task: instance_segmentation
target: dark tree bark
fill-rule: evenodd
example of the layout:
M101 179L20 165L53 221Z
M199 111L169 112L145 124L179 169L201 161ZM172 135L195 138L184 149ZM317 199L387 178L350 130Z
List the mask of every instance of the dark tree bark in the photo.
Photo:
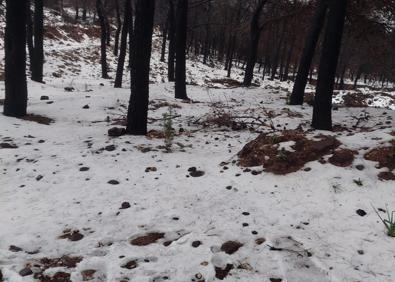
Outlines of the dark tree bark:
M133 0L131 0L130 5L131 9L130 14L129 34L128 33L129 37L129 68L131 68L132 62L132 51L133 47L134 29L134 20L133 18L134 4Z
M290 105L303 105L305 87L306 87L309 71L314 55L317 43L319 39L322 28L323 27L328 6L327 1L329 0L319 0L310 28L303 51L298 71L290 99Z
M77 22L79 18L79 0L75 0L75 21Z
M32 67L34 63L34 58L33 60L34 52L34 48L33 29L33 23L31 7L31 0L27 0L26 9L27 12L26 13L27 18L26 22L27 26L27 45L29 57L29 68L31 72L32 68Z
M106 49L107 45L107 28L106 21L104 13L104 9L103 5L102 0L96 0L96 5L97 13L99 18L101 29L101 60L102 78L108 79L109 78L108 73Z
M169 0L169 41L168 62L168 80L171 82L175 81L175 46L176 36L175 38L176 31L176 27L175 22L176 24L175 13L174 0Z
M147 131L148 105L149 101L149 79L150 63L152 43L153 24L155 5L155 0L137 0L136 7L136 14L133 41L140 43L132 49L131 83L131 94L128 111L127 120L127 133L134 135L145 135Z
M114 50L113 52L114 56L118 56L119 48L119 41L120 35L122 28L122 24L120 11L119 4L119 0L115 0L115 6L117 22L117 28L115 36Z
M44 54L43 42L44 38L44 19L43 0L35 0L34 11L34 28L33 26L34 34L34 46L32 55L31 76L31 80L38 82L43 82L43 76Z
M131 4L131 0L125 0L124 15L124 19L122 29L121 42L120 49L120 53L118 58L118 62L115 82L114 85L115 88L120 88L122 87L122 83L124 67L125 60L126 56L127 46L128 42L127 41L128 34L132 24Z
M337 66L340 52L346 13L347 4L347 0L332 0L329 5L329 9L328 20L325 33L319 71L315 98L314 103L312 126L316 129L325 130L332 130L332 98Z
M85 21L86 21L87 17L87 0L83 0L82 3L82 20Z
M209 42L210 38L211 16L211 0L208 0L207 5L207 18L205 34L204 50L203 59L203 64L207 64L207 61L209 53L209 49L210 45Z
M292 37L289 49L288 48L288 53L285 67L282 79L283 81L287 81L289 77L289 71L292 57L295 45L296 38L293 34Z
M271 80L274 80L276 76L279 63L279 61L281 54L282 45L284 40L286 27L286 22L284 22L283 25L279 40L278 45L274 52L273 65L272 69Z
M163 27L162 34L162 41L161 52L161 56L160 60L161 62L165 62L165 58L167 42L168 33L169 21L170 21L169 12L168 13L167 18L165 23Z
M257 52L260 39L260 34L261 36L262 29L259 25L259 21L261 17L261 13L265 5L268 0L260 0L255 10L251 21L250 28L250 43L246 69L245 70L245 74L243 84L246 87L252 86L251 85L254 74L254 69L257 57Z
M186 52L187 42L188 8L188 0L178 0L177 10L176 15L177 20L176 29L176 59L175 82L175 98L180 99L188 99L186 88Z
M5 41L5 90L4 113L5 116L20 117L26 115L27 107L27 92L26 69L26 23L27 17L26 0L6 0L6 18Z

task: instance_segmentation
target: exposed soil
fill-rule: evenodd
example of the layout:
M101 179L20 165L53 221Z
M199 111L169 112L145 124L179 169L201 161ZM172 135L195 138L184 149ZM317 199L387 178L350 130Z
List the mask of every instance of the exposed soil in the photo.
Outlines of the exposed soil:
M275 174L282 175L298 171L300 169L307 163L313 161L318 160L322 157L331 153L340 145L340 142L333 137L323 135L317 136L317 140L308 140L304 134L296 131L284 131L279 135L261 134L260 136L246 145L244 147L238 154L239 160L238 165L245 167L263 166L266 171L271 172ZM294 151L289 151L283 148L280 148L280 143L293 141L295 143L289 147Z
M148 234L141 236L131 240L130 243L131 244L137 246L144 246L149 245L155 243L160 239L163 239L165 235L165 233L148 233Z
M25 116L20 119L31 121L41 124L45 125L49 125L54 122L54 120L48 117L47 117L40 115L33 114L29 114Z
M378 162L378 168L387 168L391 170L395 169L395 141L394 139L391 143L390 141L390 146L384 147L380 147L373 149L367 153L365 154L364 158L367 160Z
M340 150L336 150L333 155L329 158L329 162L334 165L340 167L346 167L351 166L355 158L354 156L358 153L357 152L352 150L346 149L338 149Z

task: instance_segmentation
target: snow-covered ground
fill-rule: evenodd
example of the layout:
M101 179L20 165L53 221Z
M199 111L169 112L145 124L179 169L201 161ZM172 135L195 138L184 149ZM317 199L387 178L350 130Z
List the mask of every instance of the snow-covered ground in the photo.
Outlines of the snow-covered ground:
M188 87L188 94L195 103L187 103L173 99L174 86L164 82L165 65L159 62L157 47L153 57L149 130L163 131L163 115L172 105L176 134L172 152L165 152L163 139L151 137L124 136L117 138L108 137L107 131L123 120L130 93L127 80L124 89L113 89L111 80L99 79L99 65L87 57L92 51L97 52L98 40L86 37L81 43L65 40L60 45L57 40L47 41L46 84L29 82L29 113L54 119L49 125L0 116L0 269L5 281L56 281L217 281L224 272L229 272L223 281L304 281L395 281L395 239L388 236L373 208L395 210L394 181L379 180L377 173L388 170L364 158L365 153L376 147L387 146L394 137L394 112L384 104L374 105L380 108L338 108L334 113L334 123L343 129L332 133L310 131L312 107L286 106L289 84L276 81L260 81L261 87L247 88L206 87L212 79L223 79L227 73L219 68L211 68L197 62L188 62L189 77L196 85ZM353 164L343 168L319 161L308 162L300 171L285 175L276 175L263 171L261 167L246 169L237 165L237 153L261 132L270 132L274 129L278 135L285 129L302 129L309 138L322 134L334 136L342 143L341 147L357 151ZM246 123L263 120L273 128L255 125L253 130L234 130L209 123L219 113L241 118ZM49 54L54 50L62 54L79 54L86 62ZM52 77L62 64L65 68L61 77ZM284 143L279 146L291 152L293 142ZM4 98L4 83L0 81L0 99ZM114 70L115 60L110 55L110 66ZM63 87L74 87L76 91L66 92ZM49 100L41 100L41 96L48 96ZM201 173L193 174L194 168Z

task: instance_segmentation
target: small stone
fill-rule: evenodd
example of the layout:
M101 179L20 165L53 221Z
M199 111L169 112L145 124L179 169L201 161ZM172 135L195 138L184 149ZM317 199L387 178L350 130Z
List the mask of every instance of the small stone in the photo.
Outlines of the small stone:
M363 217L367 215L367 214L364 210L360 209L359 208L356 212L359 216Z
M9 246L9 251L14 252L19 252L23 250L22 248L12 245Z
M89 171L90 168L88 167L82 167L78 170L82 172Z
M126 134L126 130L125 128L113 127L108 130L108 135L111 137L118 137L122 136Z
M85 105L81 108L85 109L89 109L90 108L89 105Z
M49 100L49 96L42 95L40 98L40 100L44 101L45 100Z
M121 183L120 182L116 180L111 180L106 183L113 185L117 185Z
M126 264L121 267L124 268L131 270L129 269L133 269L137 268L138 264L137 263L135 260L133 260L126 263Z
M195 167L190 167L189 169L188 167L188 172L193 172L197 171L197 168Z
M255 242L257 245L261 245L267 240L265 238L257 238L255 241Z
M364 255L364 251L363 250L359 250L357 251L359 255Z
M36 181L40 181L43 177L42 175L38 175L36 178Z
M242 214L245 216L249 216L251 214L248 212L243 212Z
M74 87L66 87L63 89L67 92L73 92L75 90Z
M197 240L198 241L193 241L192 243L192 247L197 248L201 245L202 245L202 242Z
M222 251L230 255L231 255L240 250L238 249L244 245L239 242L235 241L226 241L221 247L221 251Z
M105 147L104 146L104 150L111 152L116 150L116 149L115 145L109 145Z
M33 273L31 269L26 267L19 271L19 273L22 277L32 275Z
M365 166L360 164L355 166L357 170L361 171L365 169Z
M190 172L190 176L195 177L201 177L206 173L203 171L198 170Z
M73 231L70 236L69 239L70 241L74 241L73 242L82 240L85 237L80 233L78 232L80 231Z
M128 202L124 202L121 204L121 208L119 209L127 209L131 207L130 203Z

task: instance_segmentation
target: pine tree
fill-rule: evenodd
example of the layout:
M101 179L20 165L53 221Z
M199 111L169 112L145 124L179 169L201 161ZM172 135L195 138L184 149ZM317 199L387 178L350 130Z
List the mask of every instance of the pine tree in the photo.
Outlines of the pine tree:
M326 27L321 58L314 104L312 125L315 129L326 130L332 130L332 98L338 61L340 52L344 26L347 6L347 0L331 0L329 4L328 22Z
M150 63L152 44L153 24L155 5L155 0L137 0L136 7L136 15L134 27L133 38L134 42L140 43L132 48L131 71L131 94L128 111L127 120L127 126L126 130L128 134L137 135L145 135L147 131L148 105L149 101L149 79Z
M27 17L26 0L6 0L6 18L5 41L5 90L4 113L5 116L20 117L26 115L27 107L27 93L26 70L26 23Z

